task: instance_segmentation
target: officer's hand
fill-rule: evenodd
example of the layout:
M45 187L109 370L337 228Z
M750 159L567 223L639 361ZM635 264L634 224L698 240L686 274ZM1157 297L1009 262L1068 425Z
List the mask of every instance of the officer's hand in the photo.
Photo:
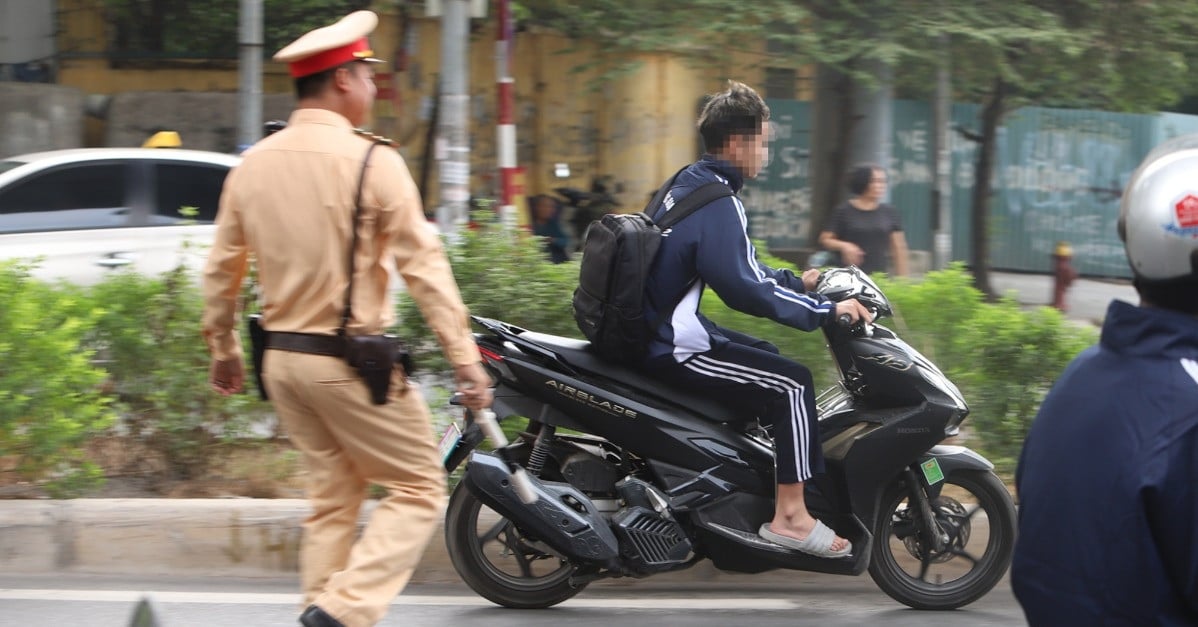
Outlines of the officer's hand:
M455 376L457 383L457 391L461 396L462 404L473 411L479 411L491 406L493 398L491 387L492 381L480 363L455 367Z
M213 359L210 368L210 384L213 390L222 395L227 396L242 391L244 384L244 367L242 358L240 356L227 360L222 360Z
M836 303L836 309L835 316L838 320L842 315L848 315L852 323L855 324L860 320L867 322L871 322L873 318L873 314L862 304L857 300L852 298Z
M801 277L805 287L806 291L810 292L815 290L817 284L821 273L820 269L813 268L807 270L802 273Z

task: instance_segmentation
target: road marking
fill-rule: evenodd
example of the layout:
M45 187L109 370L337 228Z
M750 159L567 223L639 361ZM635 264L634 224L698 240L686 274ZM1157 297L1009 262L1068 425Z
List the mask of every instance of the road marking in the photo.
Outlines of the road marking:
M159 604L184 603L226 605L299 605L299 594L214 592L105 590L8 589L0 587L0 600L135 603L147 596ZM801 607L798 603L782 599L760 598L704 598L600 597L572 599L562 603L560 607L683 610L787 610ZM479 597L467 596L402 595L395 600L394 605L428 606L487 607L495 604Z

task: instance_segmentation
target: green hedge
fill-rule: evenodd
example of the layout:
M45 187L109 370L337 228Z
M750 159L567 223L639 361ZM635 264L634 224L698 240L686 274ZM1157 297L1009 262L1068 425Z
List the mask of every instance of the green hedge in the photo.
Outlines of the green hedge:
M10 262L0 264L0 297L6 304L0 311L0 466L26 481L39 483L55 496L71 496L86 492L101 481L99 469L85 458L85 448L95 438L111 435L136 437L143 455L129 472L153 479L190 479L202 477L208 469L214 444L243 435L252 421L268 417L269 407L249 395L222 397L210 391L207 384L208 354L197 329L202 305L197 287L187 271L177 270L152 279L119 270L89 289L31 279L28 265Z

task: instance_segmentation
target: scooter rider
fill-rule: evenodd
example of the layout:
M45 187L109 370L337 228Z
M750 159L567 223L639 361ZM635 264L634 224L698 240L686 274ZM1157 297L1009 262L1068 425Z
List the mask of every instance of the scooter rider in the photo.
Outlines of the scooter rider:
M648 320L661 320L643 369L652 377L716 397L772 425L776 452L777 494L774 519L761 527L761 537L787 547L825 557L843 557L851 553L851 544L809 514L804 499L804 482L823 470L811 373L806 367L779 355L778 348L767 342L716 325L698 312L705 287L711 287L729 307L810 332L840 316L870 320L872 315L856 299L834 303L813 292L819 272L811 269L800 278L786 270L775 270L759 263L746 231L746 212L739 198L732 196L713 201L667 231L647 280ZM698 119L698 129L709 152L678 175L659 208L650 208L657 220L687 194L706 183L720 181L738 193L745 179L756 177L766 164L769 109L759 95L746 85L731 81L728 89L711 97ZM683 293L679 302L667 301Z
M1118 226L1141 301L1139 307L1117 301L1110 303L1099 344L1080 354L1056 382L1031 427L1015 474L1019 500L1019 530L1011 576L1013 590L1031 625L1198 625L1198 136L1188 136L1163 144L1148 156L1133 175L1124 192Z

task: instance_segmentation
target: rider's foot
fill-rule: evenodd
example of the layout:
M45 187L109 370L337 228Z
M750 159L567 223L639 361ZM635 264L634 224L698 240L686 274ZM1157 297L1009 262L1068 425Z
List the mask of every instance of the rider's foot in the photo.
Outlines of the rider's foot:
M770 528L774 533L801 541L806 540L808 536L816 526L817 520L808 514L787 517L777 514L770 524ZM830 548L834 551L841 551L849 544L848 540L837 535Z

